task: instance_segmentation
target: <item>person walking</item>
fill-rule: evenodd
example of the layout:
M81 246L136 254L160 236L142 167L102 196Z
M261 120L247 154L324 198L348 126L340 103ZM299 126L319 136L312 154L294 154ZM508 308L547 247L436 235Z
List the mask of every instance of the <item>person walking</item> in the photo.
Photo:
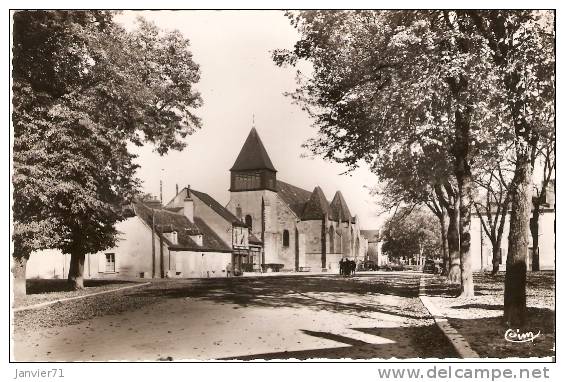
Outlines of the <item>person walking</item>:
M226 277L228 277L228 278L232 276L232 266L231 262L226 265Z

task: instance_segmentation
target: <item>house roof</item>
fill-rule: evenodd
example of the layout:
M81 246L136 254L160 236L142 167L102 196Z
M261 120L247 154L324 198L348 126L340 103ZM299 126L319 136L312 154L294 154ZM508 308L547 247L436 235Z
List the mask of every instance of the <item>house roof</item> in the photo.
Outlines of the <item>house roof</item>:
M208 206L213 210L225 220L235 225L245 226L245 223L240 220L232 213L212 197L209 194L199 191L190 188L190 193L195 196ZM182 207L167 207L173 205L174 198L167 204L166 210L177 213L184 209ZM175 197L179 194L182 198L186 198L187 192L187 187L184 187Z
M186 216L163 209L153 209L141 202L136 202L134 206L135 213L141 218L151 227L153 223L152 218L155 217L155 224L156 230L160 230L163 232L171 232L176 230L177 232L186 231L190 234L196 235L200 233L199 228L194 223L190 222Z
M135 213L151 227L153 216L155 217L155 226L156 230L164 233L177 231L178 244L174 244L165 236L162 237L168 247L173 250L184 250L208 252L232 252L231 247L224 242L205 222L198 218L195 218L193 223L184 215L169 211L165 209L152 209L142 203L137 202L134 206ZM203 244L200 246L190 237L196 235L202 235Z
M279 196L289 207L297 216L301 217L304 210L304 207L310 198L312 193L311 192L282 181L277 180L277 192Z
M232 252L231 246L224 242L202 219L198 217L194 217L194 223L197 225L203 236L203 245L197 250L204 250L220 252Z
M343 196L341 192L337 191L330 205L332 210L333 216L333 220L337 221L339 220L346 221L352 218L351 214Z
M183 207L165 207L165 210L176 213L179 213L182 209L183 211Z
M231 212L223 206L212 197L209 194L195 190L191 188L190 192L202 201L203 203L207 205L225 220L237 226L246 226L244 222L239 219ZM186 187L183 191L186 193Z
M262 243L263 242L252 233L250 231L249 234L248 240L250 244L254 244L261 245Z
M316 186L307 203L305 204L303 213L302 214L302 220L319 220L324 218L324 216L328 216L329 212L331 212L330 206L322 190L319 186Z
M257 130L253 127L250 132L235 162L230 171L255 170L266 169L277 172L276 171L262 142L258 134Z

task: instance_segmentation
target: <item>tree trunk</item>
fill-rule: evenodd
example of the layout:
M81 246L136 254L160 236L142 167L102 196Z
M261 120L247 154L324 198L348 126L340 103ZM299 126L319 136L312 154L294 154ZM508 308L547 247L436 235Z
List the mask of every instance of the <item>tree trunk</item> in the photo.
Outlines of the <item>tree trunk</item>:
M28 259L28 256L24 255L18 255L14 253L12 258L13 262L12 270L13 278L13 289L14 297L26 296L26 267Z
M502 258L500 240L500 238L494 246L493 244L493 255L492 264L493 266L491 274L493 276L498 273L500 265Z
M455 207L448 210L449 216L449 222L447 234L449 257L449 271L447 277L448 282L456 284L461 284L461 278L460 255L459 248L460 250L459 225L459 214L458 201Z
M461 267L461 297L470 297L474 295L472 272L472 260L470 250L471 235L470 231L471 223L472 199L472 182L471 171L469 162L471 138L470 133L470 118L472 111L469 89L469 83L465 75L460 74L455 77L450 77L447 81L454 97L460 105L455 112L455 141L451 151L454 167L454 175L457 180L459 199L459 241L460 239L459 251ZM462 38L458 43L460 49L464 52L468 50L470 42L467 38Z
M443 266L442 275L446 276L448 273L450 263L449 258L449 250L447 234L448 230L449 222L449 216L446 209L442 207L441 210L441 215L440 219L441 229L442 249L443 261Z
M68 279L68 283L73 290L84 289L84 278L83 280L84 269L85 253L77 253L73 252L71 255L71 259L69 268Z
M531 149L523 140L519 140L517 146L516 167L511 189L511 202L510 225L508 239L508 252L506 268L504 299L504 320L509 326L516 327L522 326L526 320L526 275L527 265L529 221L531 210L531 185L532 171L530 163Z
M472 183L470 171L465 171L465 174L461 175L458 180L460 199L460 215L459 219L460 225L460 249L462 286L461 297L474 297L474 290L472 268L472 260L470 247L471 245L471 235L470 231L471 225L472 197ZM466 170L469 170L467 165L465 165Z
M539 227L540 205L540 201L536 200L532 216L530 220L530 230L532 238L532 246L533 250L532 257L532 271L539 271L540 267L539 262Z

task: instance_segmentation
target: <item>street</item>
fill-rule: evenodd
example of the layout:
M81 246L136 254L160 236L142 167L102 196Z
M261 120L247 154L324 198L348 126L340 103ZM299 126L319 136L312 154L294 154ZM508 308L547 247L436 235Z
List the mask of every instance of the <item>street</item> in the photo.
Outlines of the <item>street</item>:
M15 314L14 356L17 361L65 361L150 360L271 359L350 358L354 359L425 358L455 358L456 353L437 327L418 298L419 273L366 273L349 279L334 275L291 275L213 279L156 281L151 285L51 306L37 310ZM101 305L101 311L92 310Z

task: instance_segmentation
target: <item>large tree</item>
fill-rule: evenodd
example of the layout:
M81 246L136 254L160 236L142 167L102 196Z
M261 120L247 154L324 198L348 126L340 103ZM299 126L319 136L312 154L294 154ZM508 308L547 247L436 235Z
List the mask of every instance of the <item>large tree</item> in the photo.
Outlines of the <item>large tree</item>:
M279 64L294 64L302 58L313 64L313 74L303 81L294 96L312 115L319 133L318 138L310 141L310 148L317 154L354 167L360 159L370 162L378 176L382 158L407 147L416 152L422 152L420 141L421 137L438 142L437 147L446 154L451 167L457 199L462 295L473 296L473 288L470 249L470 220L472 209L472 162L481 146L478 141L491 134L488 130L500 115L490 108L489 102L498 91L491 85L495 80L490 61L484 53L487 48L485 40L467 31L473 24L469 19L454 11L357 11L323 12L308 11L289 15L301 35L301 40L296 43L293 51L275 51L274 60Z
M161 32L153 25L140 19L134 31L127 31L113 20L116 13L108 11L21 11L14 14L13 39L13 85L14 173L13 178L14 258L15 293L25 293L25 264L32 251L47 248L57 248L72 255L68 279L75 288L83 287L82 274L85 254L103 250L115 244L116 234L115 223L123 218L122 205L128 202L138 190L139 182L135 176L135 156L128 152L128 144L140 145L149 141L161 155L172 149L181 149L186 145L183 139L201 125L193 110L201 105L200 95L193 87L199 79L199 67L192 59L188 41L178 32Z
M497 76L500 80L500 86L505 92L504 103L511 122L516 157L513 177L510 187L511 210L508 243L508 254L505 277L504 318L509 325L516 326L524 325L526 318L526 280L529 222L531 214L532 186L532 173L540 137L554 128L555 60L554 44L555 40L554 27L554 12L529 10L519 11L501 10L469 11L464 13L474 22L475 28L469 33L476 33L484 38L489 45L488 56L495 66Z

